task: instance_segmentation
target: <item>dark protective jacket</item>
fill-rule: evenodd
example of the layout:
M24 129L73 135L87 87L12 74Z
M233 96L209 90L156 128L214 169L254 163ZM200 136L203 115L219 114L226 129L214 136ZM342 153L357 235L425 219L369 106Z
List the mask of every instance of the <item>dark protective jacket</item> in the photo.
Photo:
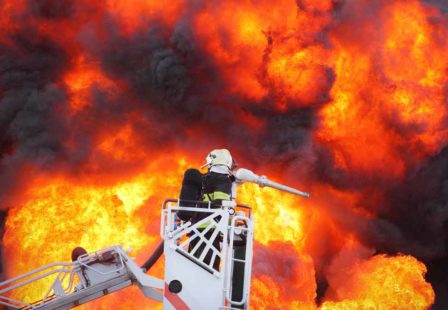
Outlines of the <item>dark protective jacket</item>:
M222 174L213 172L209 172L203 176L202 187L202 200L206 202L212 201L220 205L222 200L230 200L231 196L232 186L232 180L230 176L226 174Z
M212 172L203 175L196 169L187 169L185 172L179 197L180 199L180 205L186 207L208 207L205 205L200 205L190 201L197 201L212 202L212 207L217 207L221 205L222 200L230 200L231 196L233 178L229 175ZM199 214L195 212L187 211L178 211L178 217L184 221L193 220L194 223L208 215L206 214Z
M221 205L223 200L230 200L232 187L232 180L230 176L226 174L222 174L213 172L209 172L202 176L202 200L205 202L212 202L211 207L214 208L219 208ZM198 213L195 219L196 222L208 216L208 213ZM203 224L198 227L199 229L207 227L209 223L208 222Z

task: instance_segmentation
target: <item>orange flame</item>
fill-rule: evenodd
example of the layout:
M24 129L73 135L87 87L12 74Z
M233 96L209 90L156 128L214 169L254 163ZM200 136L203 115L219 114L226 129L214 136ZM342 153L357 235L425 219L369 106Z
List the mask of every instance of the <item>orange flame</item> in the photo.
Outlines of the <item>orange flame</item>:
M141 262L150 251L159 239L157 233L159 226L160 202L167 196L176 196L182 172L188 165L184 158L176 163L170 160L160 159L148 167L145 172L111 186L103 186L99 184L80 184L76 181L64 179L41 180L29 191L27 203L12 209L6 225L7 231L4 240L5 251L9 264L8 275L13 276L52 262L69 260L71 249L80 245L91 251L115 244L121 244L126 248L131 248ZM270 309L273 305L295 309L316 309L314 302L316 285L312 258L305 253L304 245L312 241L313 237L306 234L306 214L300 206L300 201L292 196L269 189L262 190L252 185L244 185L240 197L241 201L249 202L254 208L256 222L255 237L257 241L270 247L272 251L282 251L277 242L286 242L294 246L293 250L300 263L296 263L292 282L285 286L268 275L257 276L253 280L251 305L258 309ZM429 284L424 281L425 266L411 257L400 256L393 258L378 256L366 262L358 264L348 272L354 278L342 285L337 284L339 302L325 302L323 309L351 307L357 308L353 305L382 303L389 298L386 291L391 290L394 295L394 304L401 305L410 298L414 300L416 309L424 309L433 302L434 294ZM106 309L119 301L121 309L135 309L136 304L144 307L157 305L145 300L137 289L132 289L85 306L84 309ZM41 287L32 287L27 290L18 291L15 296L32 302L42 296L42 289L49 288L40 282ZM391 286L379 293L371 286L375 283L383 285L385 280ZM130 298L134 301L130 304L123 300ZM176 169L164 170L165 165ZM396 299L397 292L401 294L401 299ZM157 272L161 275L160 264ZM398 273L402 278L396 280Z
M334 101L321 111L322 127L317 134L317 139L332 145L332 150L338 166L347 170L355 170L368 173L377 172L394 177L402 176L408 164L414 164L423 157L438 151L448 141L443 121L446 117L443 95L443 86L446 82L444 69L448 63L446 56L441 54L445 47L434 38L433 32L438 30L428 22L428 16L438 16L440 12L428 9L417 1L400 1L384 9L384 37L377 41L372 38L372 42L366 46L356 46L347 48L346 39L337 34L332 38L337 49L334 67L337 78L331 92ZM409 131L410 139L386 126L393 121ZM402 155L403 147L411 149L411 162L405 162ZM374 36L367 29L363 35Z
M355 262L353 265L338 271L338 275L333 275L329 280L331 285L337 287L333 293L334 297L330 299L339 301L328 301L323 303L321 309L364 309L375 308L378 304L387 309L426 309L434 303L435 296L431 286L425 282L424 277L426 270L425 266L414 258L410 256L403 256L389 257L382 255L377 255L366 261Z
M75 65L73 69L69 71L65 78L65 83L67 86L70 93L71 100L70 105L72 113L76 113L83 109L88 108L91 104L89 94L92 87L96 86L105 91L112 96L115 85L116 84L102 74L101 70L93 64L88 62L85 56L81 55L77 57Z

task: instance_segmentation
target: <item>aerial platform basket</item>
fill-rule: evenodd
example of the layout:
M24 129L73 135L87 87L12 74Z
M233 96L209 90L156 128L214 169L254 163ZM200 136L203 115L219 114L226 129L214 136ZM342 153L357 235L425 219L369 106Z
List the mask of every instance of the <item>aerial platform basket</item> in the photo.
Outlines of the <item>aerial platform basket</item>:
M164 309L228 309L234 307L238 309L247 309L249 304L253 236L253 219L250 207L230 201L224 201L222 207L214 208L209 202L206 208L184 207L178 205L177 200L167 200L164 204L162 215L161 235L164 240L165 266L165 274ZM189 222L177 224L176 214L180 211L189 211L198 213L200 220L194 223Z

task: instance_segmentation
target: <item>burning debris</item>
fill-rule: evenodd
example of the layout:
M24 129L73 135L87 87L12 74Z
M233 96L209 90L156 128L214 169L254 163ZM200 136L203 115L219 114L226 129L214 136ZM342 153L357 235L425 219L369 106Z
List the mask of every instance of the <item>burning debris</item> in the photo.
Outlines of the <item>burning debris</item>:
M246 2L236 1L101 1L7 1L0 2L0 157L1 209L7 211L2 253L6 276L16 275L53 261L66 260L73 246L81 245L89 251L116 243L133 248L140 259L144 259L157 241L160 202L167 196L176 196L184 169L199 165L206 150L223 145L230 148L240 163L293 185L306 182L315 197L306 203L279 193L244 187L240 201L253 205L256 219L253 291L254 308L359 308L361 304L374 307L392 300L391 308L406 309L446 308L448 304L446 267L448 214L447 167L448 120L447 115L448 17L444 1L376 1L294 0ZM120 303L125 310L147 303L131 290L92 307L97 309ZM22 292L32 300L34 292Z

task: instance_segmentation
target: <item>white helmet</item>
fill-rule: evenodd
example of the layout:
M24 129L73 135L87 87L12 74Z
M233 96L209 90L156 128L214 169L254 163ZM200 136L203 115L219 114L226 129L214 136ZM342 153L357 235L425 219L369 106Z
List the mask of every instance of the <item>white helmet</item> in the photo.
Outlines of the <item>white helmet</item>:
M207 167L209 168L213 166L215 166L222 165L228 167L231 171L234 167L234 162L230 153L227 149L215 149L208 154L206 158L206 164L204 164L201 168Z

